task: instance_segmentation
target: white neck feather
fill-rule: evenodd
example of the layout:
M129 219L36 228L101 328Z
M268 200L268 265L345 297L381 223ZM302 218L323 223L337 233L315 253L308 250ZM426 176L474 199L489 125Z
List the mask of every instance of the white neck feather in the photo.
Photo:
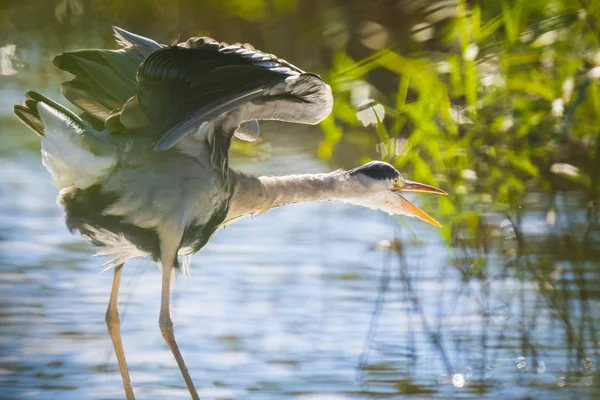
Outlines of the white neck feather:
M355 183L345 171L336 171L329 173L280 176L268 176L254 177L230 170L230 175L233 193L231 198L229 211L224 224L227 224L244 216L264 213L272 208L288 204L303 202L337 200L355 203L351 197L356 191L353 187Z

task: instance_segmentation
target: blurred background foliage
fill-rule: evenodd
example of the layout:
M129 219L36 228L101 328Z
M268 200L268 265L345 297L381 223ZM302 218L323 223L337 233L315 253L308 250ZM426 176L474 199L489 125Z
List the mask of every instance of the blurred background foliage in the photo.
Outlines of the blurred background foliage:
M598 194L600 104L599 89L600 67L599 30L600 1L585 4L569 1L504 1L480 3L459 1L451 17L413 25L408 45L392 46L385 26L372 26L371 36L361 41L373 49L373 54L357 61L343 48L336 51L328 78L337 94L334 113L323 125L325 138L319 151L322 157L335 157L336 149L345 146L358 147L357 152L376 158L375 150L415 180L428 182L448 189L454 195L441 201L439 211L452 221L445 232L448 239L452 228L461 226L474 235L478 227L474 218L483 210L511 212L525 203L525 195L533 191L579 190L584 193L592 214ZM386 114L384 122L371 129L374 134L367 136L354 111L362 96L372 96L385 106ZM384 83L374 78L381 69L386 76ZM444 7L438 2L430 17Z

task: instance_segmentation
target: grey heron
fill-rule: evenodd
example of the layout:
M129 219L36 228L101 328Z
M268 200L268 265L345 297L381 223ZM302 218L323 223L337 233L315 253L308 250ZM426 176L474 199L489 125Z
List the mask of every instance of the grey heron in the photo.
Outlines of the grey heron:
M199 398L177 344L170 315L170 285L173 271L181 269L179 258L198 252L219 228L245 216L263 213L275 207L298 202L335 200L418 218L436 226L440 224L400 194L410 191L446 194L441 189L407 180L389 163L374 161L348 171L340 170L329 173L280 176L251 176L229 169L228 152L233 135L244 140L254 140L258 134L258 120L275 120L316 125L330 114L333 102L331 90L318 75L306 72L278 57L258 51L248 44L227 45L207 37L191 38L184 42L165 45L115 27L115 34L121 47L116 50L81 50L59 54L52 63L75 77L61 86L64 96L83 111L80 115L36 92L28 91L24 105L16 105L14 110L18 118L41 137L42 160L59 192L58 199L66 214L66 224L71 231L77 231L108 258L107 267L115 269L105 322L116 353L127 399L134 397L120 334L120 323L117 306L122 267L130 258L150 257L161 266L162 285L159 321L160 330L176 361L192 398Z

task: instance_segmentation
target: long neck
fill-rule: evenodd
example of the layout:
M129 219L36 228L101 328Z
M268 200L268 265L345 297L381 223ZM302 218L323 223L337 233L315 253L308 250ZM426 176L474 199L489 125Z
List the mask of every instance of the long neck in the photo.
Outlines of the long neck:
M303 202L337 200L344 200L349 189L348 174L342 170L329 173L281 176L268 176L254 177L230 170L230 179L232 183L232 194L229 211L225 220L226 224L244 216L263 213L272 208L288 204Z

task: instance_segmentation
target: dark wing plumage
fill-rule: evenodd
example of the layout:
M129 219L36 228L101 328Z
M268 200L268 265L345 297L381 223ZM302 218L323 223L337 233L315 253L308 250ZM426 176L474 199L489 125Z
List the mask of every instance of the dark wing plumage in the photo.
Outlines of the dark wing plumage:
M124 50L85 50L63 53L55 57L53 61L55 66L74 75L73 79L61 85L61 91L68 100L89 114L103 121L109 116L112 111L120 109L127 100L135 94L137 85L136 78L137 69L142 60L136 50L132 48Z
M24 105L14 105L14 112L18 119L22 122L39 136L44 136L44 126L42 122L38 111L36 107L36 102L30 99L26 99Z
M53 61L58 68L73 74L74 78L61 86L64 97L84 111L79 117L97 130L147 132L157 136L156 150L166 150L206 122L211 122L232 110L240 110L227 126L227 133L235 135L244 140L255 140L258 135L258 119L269 119L314 124L322 120L331 111L332 101L330 89L317 75L305 72L282 59L256 50L251 45L238 43L233 45L218 42L208 37L191 38L181 44L166 46L144 37L113 27L118 41L124 48L117 50L96 49L66 52L57 56ZM36 133L43 135L43 126L35 108L26 104L15 108L16 115Z
M235 109L248 102L267 95L274 86L285 81L289 76L299 76L303 71L282 60L255 50L249 45L227 45L205 37L190 39L182 44L155 51L143 62L138 71L138 92L135 100L125 106L122 113L121 121L126 128L129 121L136 119L127 117L129 112L139 114L140 107L145 116L152 122L152 126L163 134L156 144L156 150L165 150L171 147L184 136L197 128L203 123L212 121L221 115ZM132 128L136 127L134 122Z
M117 50L96 49L65 52L55 57L52 63L58 68L74 75L73 79L61 85L62 93L67 99L85 112L83 117L100 129L104 129L104 121L114 112L120 110L127 100L136 94L137 88L136 74L139 66L148 55L164 46L152 40L123 30L117 27L113 27L118 43L124 48Z
M38 103L43 103L55 112L58 118L64 121L68 125L76 125L81 131L89 128L87 122L78 115L55 101L34 91L28 91L26 94L26 99L23 105L14 105L14 112L18 119L40 136L45 136L45 128L37 107Z

